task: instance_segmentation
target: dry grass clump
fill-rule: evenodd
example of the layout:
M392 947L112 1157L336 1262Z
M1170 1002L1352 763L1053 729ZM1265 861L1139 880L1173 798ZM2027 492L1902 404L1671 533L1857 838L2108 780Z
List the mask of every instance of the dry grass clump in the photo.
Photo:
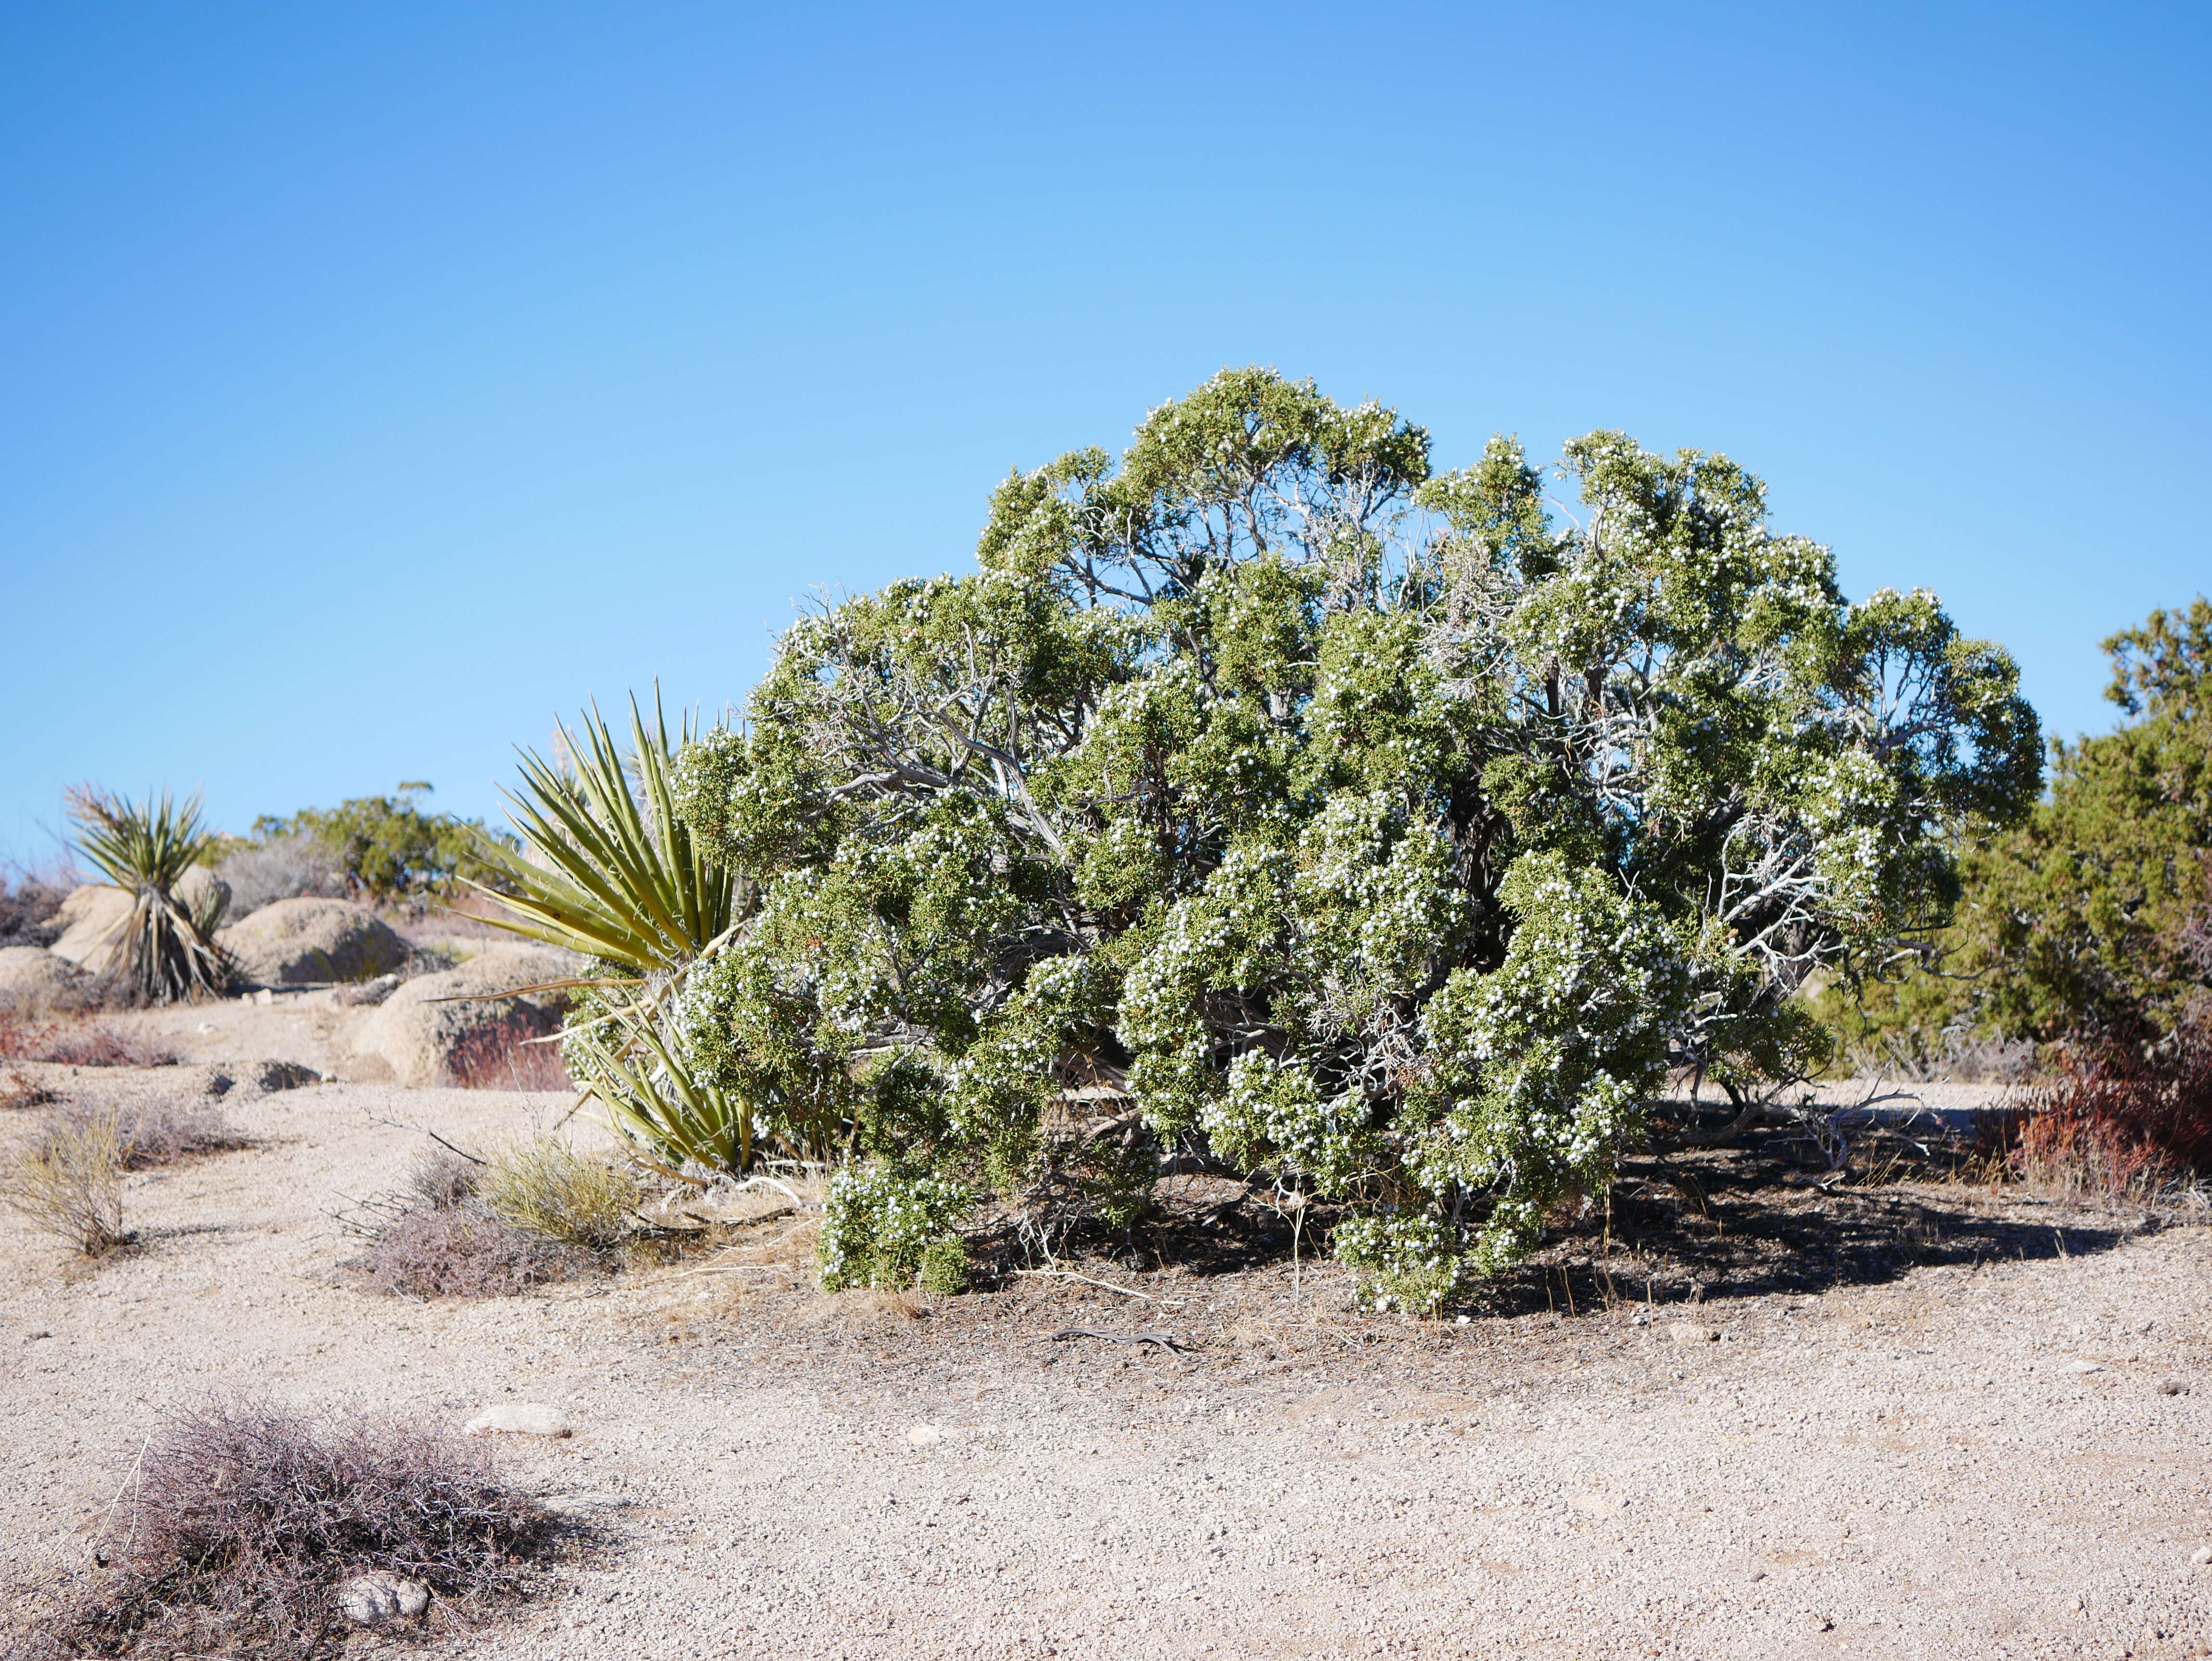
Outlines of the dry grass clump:
M556 1518L498 1482L484 1445L411 1427L362 1419L319 1425L272 1406L246 1402L174 1416L142 1456L138 1473L106 1530L112 1575L83 1592L53 1629L48 1652L85 1655L251 1655L289 1660L335 1654L349 1625L341 1591L364 1574L395 1577L428 1589L427 1621L469 1615L530 1591L537 1569L560 1541Z
M171 1047L97 1024L73 1023L31 1024L0 1012L0 1059L91 1067L155 1067L176 1064L182 1057Z
M15 1153L0 1173L0 1202L26 1217L36 1228L63 1240L85 1257L99 1257L127 1241L122 1218L121 1188L125 1142L113 1112L85 1112L57 1116L29 1147Z
M636 1211L647 1196L635 1171L603 1158L582 1155L554 1137L539 1136L501 1150L491 1159L477 1180L477 1193L495 1214L517 1227L561 1244L599 1251L613 1250L634 1230Z

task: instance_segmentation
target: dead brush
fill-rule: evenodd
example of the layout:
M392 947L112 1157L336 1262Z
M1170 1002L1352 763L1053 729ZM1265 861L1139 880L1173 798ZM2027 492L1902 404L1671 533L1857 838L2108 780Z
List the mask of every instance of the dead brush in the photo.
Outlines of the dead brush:
M457 1047L449 1066L454 1083L461 1088L541 1092L571 1092L575 1087L566 1068L559 1043L526 1023L501 1021L471 1031Z
M563 1531L553 1516L500 1483L484 1445L402 1425L361 1418L318 1424L269 1404L242 1402L176 1415L153 1437L102 1532L111 1574L88 1585L49 1627L46 1653L113 1656L252 1655L288 1661L335 1655L349 1625L341 1593L361 1576L393 1576L428 1588L428 1620L466 1626L500 1603L528 1594Z
M17 1152L0 1171L0 1202L27 1218L36 1229L65 1241L82 1256L96 1259L129 1239L123 1226L121 1186L125 1146L116 1115L110 1110L59 1116L27 1147Z
M367 1245L349 1266L371 1291L414 1299L508 1297L542 1285L579 1278L603 1268L606 1253L520 1225L496 1209L483 1190L488 1179L501 1177L501 1166L442 1148L416 1163L405 1191L364 1201L342 1223ZM550 1208L548 1193L505 1174L509 1199Z

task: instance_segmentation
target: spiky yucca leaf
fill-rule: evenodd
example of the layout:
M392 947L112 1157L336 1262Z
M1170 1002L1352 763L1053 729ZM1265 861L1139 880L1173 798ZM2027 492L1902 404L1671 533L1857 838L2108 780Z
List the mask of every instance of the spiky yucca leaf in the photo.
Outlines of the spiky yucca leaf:
M608 1016L573 1027L564 1040L564 1058L606 1111L610 1126L627 1141L679 1172L687 1163L714 1171L743 1172L752 1163L752 1116L744 1101L698 1080L678 1047L664 1032L658 1012L643 1002L610 995Z
M623 968L636 977L679 971L698 958L730 927L738 885L732 873L698 847L674 809L672 773L676 753L694 735L688 718L672 736L656 691L654 727L648 730L635 698L630 700L635 788L613 733L593 707L577 736L562 725L556 729L574 764L564 770L527 750L520 751L525 794L507 793L510 820L538 862L484 836L478 854L514 891L503 892L478 883L509 915L491 919L502 928Z
M221 891L214 890L196 907L174 897L172 891L216 839L200 817L200 798L196 793L179 808L167 790L139 804L84 785L69 792L66 809L78 828L78 847L114 885L134 896L134 905L116 930L106 977L112 987L135 1001L158 1003L222 995L234 977L234 964L212 936L222 911Z
M691 966L726 936L750 898L747 885L698 847L674 809L672 770L677 752L695 736L688 719L672 735L656 689L654 724L648 729L633 697L629 757L595 707L586 715L580 734L556 729L571 765L562 768L522 751L523 793L507 793L510 821L535 859L483 837L479 851L504 886L477 884L506 914L490 918L499 928L586 956L603 968L571 983L593 994L563 1037L564 1059L619 1135L665 1168L742 1171L751 1160L750 1116L744 1104L697 1080L665 1030L665 1005Z

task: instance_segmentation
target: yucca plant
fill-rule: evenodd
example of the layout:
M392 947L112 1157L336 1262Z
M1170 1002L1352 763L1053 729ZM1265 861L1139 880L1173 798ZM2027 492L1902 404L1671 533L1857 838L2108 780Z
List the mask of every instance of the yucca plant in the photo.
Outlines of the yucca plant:
M617 1132L661 1168L742 1171L751 1161L750 1113L743 1103L695 1078L672 1033L668 1006L690 968L726 939L750 908L750 885L697 845L673 808L674 757L695 735L688 718L671 733L656 689L654 723L648 728L633 697L628 756L595 706L584 715L579 732L556 727L565 766L522 750L523 790L506 794L511 822L528 854L482 837L478 855L498 881L471 883L501 910L489 921L511 932L586 956L595 970L563 984L586 993L563 1037L564 1056Z
M78 829L77 847L112 885L135 896L134 905L117 929L106 972L109 984L130 1001L155 1004L222 995L233 978L234 964L212 936L221 919L225 891L212 884L197 905L179 899L173 891L216 838L202 820L198 793L179 807L167 790L141 804L84 785L69 792L66 809Z

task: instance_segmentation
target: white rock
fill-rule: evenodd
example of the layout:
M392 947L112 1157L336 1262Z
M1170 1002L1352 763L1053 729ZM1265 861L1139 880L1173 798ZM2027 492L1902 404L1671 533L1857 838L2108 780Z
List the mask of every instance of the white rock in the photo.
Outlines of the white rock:
M349 1620L362 1625L374 1625L398 1616L419 1616L428 1606L430 1590L422 1582L379 1573L357 1577L342 1585L337 1596L340 1609Z
M909 1445L918 1448L933 1445L943 1440L943 1432L937 1426L925 1423L913 1426L905 1432L905 1439Z
M465 1434L473 1436L492 1434L516 1434L552 1438L571 1437L575 1426L568 1414L557 1407L545 1404L519 1402L497 1404L486 1409L465 1426Z
M2192 1555L2191 1561L2193 1564L2200 1566L2212 1564L2212 1545L2200 1547Z
M2105 1370L2100 1364L2085 1360L2076 1360L2067 1365L2064 1370L2069 1373L2084 1375L2098 1372Z
M54 919L65 925L64 931L51 948L55 954L95 974L106 969L120 928L135 905L135 895L111 885L88 885L78 887L64 901Z

